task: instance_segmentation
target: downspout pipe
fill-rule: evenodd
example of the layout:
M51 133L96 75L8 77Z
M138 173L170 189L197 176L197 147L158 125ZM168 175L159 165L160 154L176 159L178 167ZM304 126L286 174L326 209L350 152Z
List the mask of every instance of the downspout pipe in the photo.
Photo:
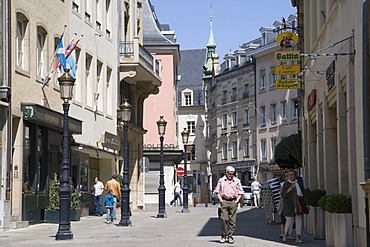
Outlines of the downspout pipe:
M369 79L368 67L369 65L369 23L368 19L369 15L368 13L369 9L369 5L368 0L363 0L363 18L362 22L363 34L362 41L363 45L362 49L363 49L362 59L363 65L362 69L363 93L363 130L364 160L364 177L366 182L370 177L369 154L369 129L368 125L369 115L369 85L368 87ZM369 220L369 211L368 194L365 190L365 198L366 232L366 236L367 246L370 247Z

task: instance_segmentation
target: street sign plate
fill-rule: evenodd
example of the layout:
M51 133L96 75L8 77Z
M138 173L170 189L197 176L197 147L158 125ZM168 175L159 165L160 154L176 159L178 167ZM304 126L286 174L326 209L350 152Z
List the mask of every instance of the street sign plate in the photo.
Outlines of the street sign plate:
M283 80L275 80L275 89L300 89L301 85L301 83L296 79L285 79Z
M275 73L275 75L296 75L300 73L300 65L279 65L274 67Z
M176 170L178 176L180 176L180 177L184 175L184 168L182 167L178 167Z

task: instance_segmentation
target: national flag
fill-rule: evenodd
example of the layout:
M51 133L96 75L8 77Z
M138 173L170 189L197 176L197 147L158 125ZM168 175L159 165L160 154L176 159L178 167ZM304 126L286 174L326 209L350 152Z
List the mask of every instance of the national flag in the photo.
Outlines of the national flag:
M76 78L76 66L75 57L75 53L74 48L72 51L73 45L71 44L67 47L66 54L68 53L68 55L66 59L67 69L69 69L69 74L72 78Z
M57 48L57 54L59 58L60 63L64 70L66 70L66 57L64 45L64 33L63 33L60 38Z

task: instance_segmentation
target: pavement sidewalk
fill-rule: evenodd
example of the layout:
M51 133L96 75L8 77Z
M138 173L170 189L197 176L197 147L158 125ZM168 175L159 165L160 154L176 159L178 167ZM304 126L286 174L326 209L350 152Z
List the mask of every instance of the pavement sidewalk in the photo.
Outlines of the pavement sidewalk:
M134 211L130 219L133 223L133 227L120 227L116 225L119 221L109 225L105 224L105 217L100 217L90 216L81 218L81 221L71 223L72 227L73 240L55 241L55 235L58 229L58 224L43 224L33 225L23 229L10 230L5 232L0 232L0 246L34 247L37 246L61 246L65 247L70 246L78 247L91 246L117 246L122 245L130 247L140 246L183 247L192 246L196 247L213 246L246 246L251 247L288 246L325 247L325 240L316 240L309 236L305 235L302 237L304 243L296 246L293 239L284 244L279 237L280 233L280 226L277 224L265 224L263 210L264 209L245 206L238 212L237 227L234 236L236 242L232 245L227 243L223 244L218 243L221 229L219 220L217 217L217 205L210 205L206 208L203 203L194 207L190 207L190 213L181 213L178 207L166 207L167 218L160 219L156 217L158 211L150 210L141 211L143 210Z

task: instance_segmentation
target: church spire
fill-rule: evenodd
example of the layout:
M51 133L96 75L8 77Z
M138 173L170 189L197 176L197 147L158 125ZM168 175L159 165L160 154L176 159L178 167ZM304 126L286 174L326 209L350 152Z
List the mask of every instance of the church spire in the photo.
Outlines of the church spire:
M205 64L203 67L205 77L206 76L210 76L214 75L218 67L218 54L215 53L216 45L216 44L213 32L212 13L212 9L213 5L212 4L212 0L211 0L210 4L211 9L210 10L210 29L208 42L206 46L207 48L207 54Z

